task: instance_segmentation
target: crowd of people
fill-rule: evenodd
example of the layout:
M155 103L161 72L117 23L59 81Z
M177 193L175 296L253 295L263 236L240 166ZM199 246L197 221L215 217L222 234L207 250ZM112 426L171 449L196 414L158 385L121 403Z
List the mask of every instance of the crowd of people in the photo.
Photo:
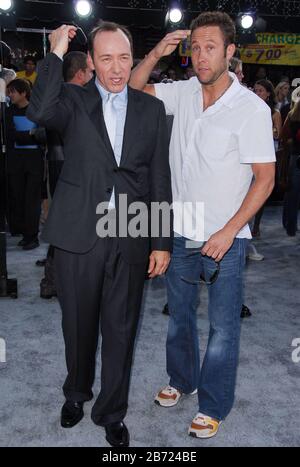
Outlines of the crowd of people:
M300 191L300 88L293 90L285 77L275 88L267 77L259 77L252 88L244 82L242 62L235 55L235 27L229 16L221 12L201 13L193 22L190 29L170 33L133 69L132 37L126 28L109 22L103 22L91 32L88 52L67 52L69 43L76 35L76 27L63 25L50 35L51 51L37 68L33 57L26 57L24 71L6 84L8 99L6 113L8 202L7 211L8 228L12 236L21 236L18 246L28 251L39 246L39 229L44 186L53 199L43 235L50 245L45 263L45 277L41 284L41 297L48 298L57 294L62 310L68 374L63 389L66 400L61 412L61 426L71 428L82 420L84 402L92 399L99 321L101 322L102 352L101 391L93 407L92 416L94 423L105 428L107 439L112 446L129 446L129 433L123 422L127 409L131 363L145 274L152 278L166 273L169 315L167 345L167 371L170 382L156 394L155 402L164 408L176 405L184 394L198 394L198 411L188 430L192 437L207 438L214 437L233 406L238 356L243 289L243 270L251 233L247 223L253 219L252 236L258 239L263 208L274 188L274 178L284 189L283 225L288 236L296 236ZM153 202L173 202L174 223L170 212L170 231L151 238L96 237L96 209L99 202L107 202L108 217L118 216L119 195L125 193L130 202L143 201L147 207ZM200 281L208 285L210 331L207 351L201 369L196 318L198 287ZM160 60L174 51L180 42L191 36L192 67L186 69L182 80L177 80L175 68L159 71ZM203 231L194 232L190 226L197 224L194 210L180 211L179 204L204 202ZM165 113L174 118L168 128Z

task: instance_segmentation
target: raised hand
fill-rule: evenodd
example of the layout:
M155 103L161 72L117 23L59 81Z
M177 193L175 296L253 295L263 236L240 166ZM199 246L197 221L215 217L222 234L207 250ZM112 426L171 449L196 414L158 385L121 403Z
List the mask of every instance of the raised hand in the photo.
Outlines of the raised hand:
M55 30L49 35L49 39L51 47L51 52L55 53L61 57L68 51L69 43L76 35L77 27L70 25L63 25Z
M176 48L181 41L185 39L190 35L191 31L189 30L177 30L175 31L167 34L155 47L152 51L153 54L157 60L164 56L170 55Z

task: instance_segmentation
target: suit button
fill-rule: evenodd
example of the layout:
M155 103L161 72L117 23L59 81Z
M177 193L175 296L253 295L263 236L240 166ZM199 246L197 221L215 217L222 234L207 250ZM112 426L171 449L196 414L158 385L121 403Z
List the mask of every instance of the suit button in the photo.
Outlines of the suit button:
M109 194L113 193L112 192L112 188L107 188L106 192Z

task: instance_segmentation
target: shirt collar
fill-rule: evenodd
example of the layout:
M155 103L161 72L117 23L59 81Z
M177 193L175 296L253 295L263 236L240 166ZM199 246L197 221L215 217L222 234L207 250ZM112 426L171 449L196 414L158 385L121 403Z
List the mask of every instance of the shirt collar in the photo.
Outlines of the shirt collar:
M218 100L219 103L225 105L229 107L233 107L234 103L234 98L236 95L243 87L240 83L237 77L234 73L230 72L229 73L229 74L233 81L223 96L221 96ZM201 96L202 99L202 86L199 82L197 77L195 77L195 87L194 94L199 93Z
M233 81L232 83L224 94L220 99L220 103L229 107L233 107L234 103L235 97L240 91L242 87L237 77L234 73L230 72L229 73L229 74Z
M105 89L100 83L97 77L95 79L95 84L101 96L103 102L105 102L107 98L108 94L110 94L110 92ZM124 89L119 93L114 94L117 95L118 95L121 101L122 101L125 103L127 103L128 93L128 89L127 84Z

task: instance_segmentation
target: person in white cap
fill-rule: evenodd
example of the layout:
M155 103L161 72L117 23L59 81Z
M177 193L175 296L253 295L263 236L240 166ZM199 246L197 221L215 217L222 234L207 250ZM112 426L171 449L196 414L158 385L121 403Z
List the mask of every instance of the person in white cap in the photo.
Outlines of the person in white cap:
M288 178L288 188L285 194L283 212L283 224L288 236L295 237L297 229L298 210L300 199L300 85L292 92L292 108L285 121L282 131L281 138L283 145L288 153L289 147L289 141L292 140L290 152Z

